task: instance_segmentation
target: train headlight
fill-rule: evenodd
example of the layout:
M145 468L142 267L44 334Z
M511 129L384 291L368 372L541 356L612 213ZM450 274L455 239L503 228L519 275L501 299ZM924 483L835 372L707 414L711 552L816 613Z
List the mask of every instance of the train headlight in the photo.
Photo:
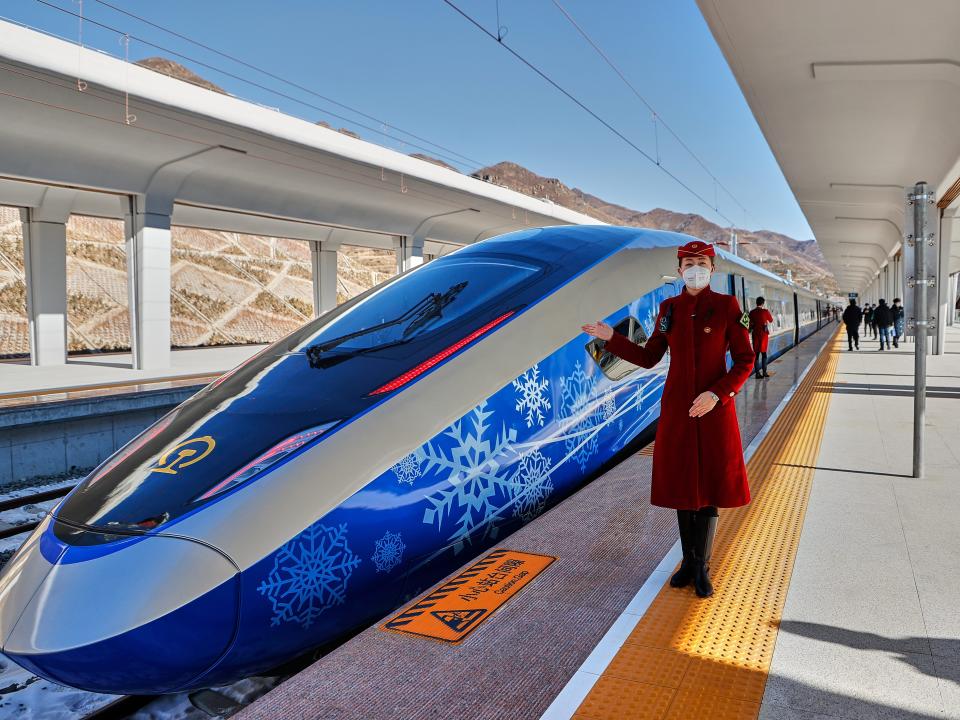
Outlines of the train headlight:
M340 421L334 421L300 432L281 441L196 498L197 501L205 500L249 480L265 471L280 461L301 449L338 423Z

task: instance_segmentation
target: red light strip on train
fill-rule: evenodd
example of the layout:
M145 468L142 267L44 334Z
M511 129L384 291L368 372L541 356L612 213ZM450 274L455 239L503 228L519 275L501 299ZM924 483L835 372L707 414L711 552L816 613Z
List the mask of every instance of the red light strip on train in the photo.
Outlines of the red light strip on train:
M370 393L371 396L386 393L396 389L404 385L444 360L510 317L515 312L511 310L474 331L454 344L434 355L413 368Z

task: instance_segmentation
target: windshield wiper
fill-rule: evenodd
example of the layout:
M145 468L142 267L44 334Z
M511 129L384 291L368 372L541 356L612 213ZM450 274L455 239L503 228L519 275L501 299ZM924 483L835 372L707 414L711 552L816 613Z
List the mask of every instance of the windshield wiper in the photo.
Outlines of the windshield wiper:
M459 294L466 286L468 282L464 281L453 286L444 293L432 293L419 304L425 304L425 306L416 311L416 315L407 327L403 331L402 335L405 339L414 332L427 324L431 321L442 316L443 309L454 301Z
M376 349L392 347L406 342L413 333L441 316L443 309L452 303L468 284L467 280L451 286L443 293L430 293L404 313L393 319L307 347L305 352L312 367L327 367L348 358ZM401 324L409 320L410 324L403 331L401 340L324 357L340 345L350 340L381 330Z

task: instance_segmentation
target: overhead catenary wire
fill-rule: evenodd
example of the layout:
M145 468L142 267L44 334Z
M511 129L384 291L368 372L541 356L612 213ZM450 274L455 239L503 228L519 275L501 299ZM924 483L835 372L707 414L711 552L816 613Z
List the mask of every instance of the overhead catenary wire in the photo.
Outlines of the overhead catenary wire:
M688 146L674 129L665 121L663 117L637 89L613 61L564 7L558 0L550 0L554 5L585 40L617 75L630 90L651 113L653 117L655 137L658 143L658 150L657 159L659 164L660 159L658 139L656 135L658 124L662 126L710 177L715 184L736 204L745 215L750 216L749 212L746 208L737 198L716 176L694 151Z
M609 122L553 79L545 72L511 47L495 34L490 32L486 27L451 0L442 0L450 7L487 36L496 42L522 63L587 113L675 182L716 214L732 227L735 223L703 196L666 167Z
M120 7L105 0L93 0L99 4L168 34L190 43L205 50L250 69L254 70L266 76L370 120L385 125L395 131L425 143L479 167L487 165L470 157L409 131L336 100L244 60L236 56L217 49L183 34Z
M408 144L426 153L433 153L454 165L467 166L466 162L445 155L422 145L396 137L383 130L361 123L323 107L241 76L166 47L85 16L83 21L121 36L128 35L130 39L152 48L172 55L264 91L318 111L325 114L382 136ZM34 0L39 4L46 6L68 15L79 18L79 13L59 6L49 0Z

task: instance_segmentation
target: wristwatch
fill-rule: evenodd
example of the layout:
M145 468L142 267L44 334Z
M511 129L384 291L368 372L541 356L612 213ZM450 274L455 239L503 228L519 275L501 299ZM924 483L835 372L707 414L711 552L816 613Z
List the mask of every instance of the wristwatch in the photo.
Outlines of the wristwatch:
M715 393L711 391L707 391L712 397L713 398L715 402L719 402L719 398Z

